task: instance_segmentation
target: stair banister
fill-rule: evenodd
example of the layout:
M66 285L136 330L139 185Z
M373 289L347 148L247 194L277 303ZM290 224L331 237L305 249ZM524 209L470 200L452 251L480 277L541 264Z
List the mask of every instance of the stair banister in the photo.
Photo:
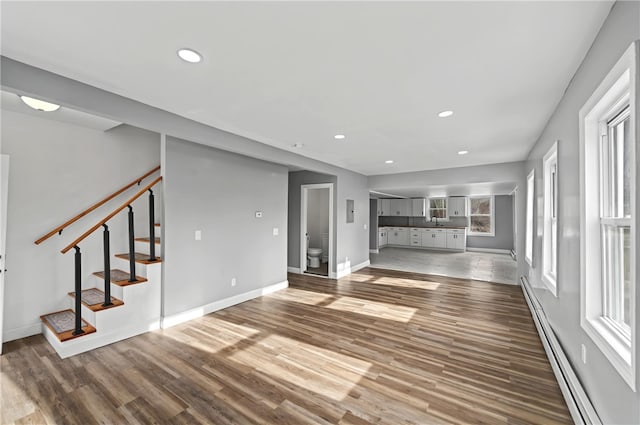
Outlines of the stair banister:
M61 234L64 229L91 212L98 208L136 184L140 185L142 181L160 169L159 165L143 175L129 183L105 198L86 209L74 217L33 242L38 245L57 233Z
M125 208L126 208L137 199L141 196L152 187L156 184L162 180L162 176L159 176L129 199L126 201L97 223L71 243L61 250L61 253L65 254L66 253L75 246L79 244L83 240Z

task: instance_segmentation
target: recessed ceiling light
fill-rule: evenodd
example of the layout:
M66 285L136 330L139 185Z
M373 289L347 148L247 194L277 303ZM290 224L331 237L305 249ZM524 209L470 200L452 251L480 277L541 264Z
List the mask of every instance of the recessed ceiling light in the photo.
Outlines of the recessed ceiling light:
M37 99L25 96L19 96L22 101L27 105L32 108L36 110L47 112L52 112L57 110L61 107L59 105L47 102Z
M178 49L177 55L183 60L190 63L197 63L201 61L202 60L202 56L197 52L191 49L184 48L179 50Z
M449 110L445 110L447 111L443 111L439 113L438 112L438 116L442 118L448 117L452 115L453 115L453 111Z
M391 164L395 162L392 160L386 160L385 163L387 164Z
M301 143L296 143L292 146L295 148L301 148L305 145Z
M345 135L341 134L336 134L334 137L334 139L341 140L341 139L345 139Z
M462 151L458 151L458 155L465 155L469 153L469 151L465 150L460 150Z

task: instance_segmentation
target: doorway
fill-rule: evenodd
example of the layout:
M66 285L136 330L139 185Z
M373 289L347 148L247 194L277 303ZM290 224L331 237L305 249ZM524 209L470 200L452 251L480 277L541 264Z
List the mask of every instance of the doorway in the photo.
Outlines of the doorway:
M2 352L3 330L4 294L5 260L6 233L7 213L9 165L9 155L1 155L0 158L0 355Z
M301 185L301 207L300 272L327 277L332 276L333 272L333 211L334 207L333 196L333 183L324 183L320 184Z

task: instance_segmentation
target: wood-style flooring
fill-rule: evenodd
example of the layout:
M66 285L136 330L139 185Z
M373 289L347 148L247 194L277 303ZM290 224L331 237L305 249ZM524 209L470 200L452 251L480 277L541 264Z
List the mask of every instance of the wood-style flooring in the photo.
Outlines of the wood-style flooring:
M442 423L525 424L572 423L519 287L482 282L375 269L366 269L337 281L306 275L289 274L290 288L165 330L152 332L61 361L41 335L7 343L1 358L1 424L78 424L109 423L226 424L438 424Z

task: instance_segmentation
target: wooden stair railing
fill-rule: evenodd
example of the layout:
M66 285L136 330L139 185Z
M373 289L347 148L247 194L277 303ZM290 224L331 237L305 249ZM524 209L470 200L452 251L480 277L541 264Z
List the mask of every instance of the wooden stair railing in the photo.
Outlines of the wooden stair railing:
M57 227L35 241L34 243L38 245L57 233L61 234L64 229L109 201L122 193L131 187L137 184L140 185L142 181L160 169L162 167L158 166L124 186L105 198L89 207L77 215L61 225Z
M110 288L111 282L109 229L107 223L111 219L125 208L129 208L128 217L128 228L130 277L128 282L137 282L135 268L134 215L131 204L149 190L149 227L150 241L155 240L154 194L151 188L162 180L162 176L159 176L114 210L71 243L60 251L64 254L75 248L75 327L72 335L79 335L85 332L82 329L81 306L82 281L81 268L81 253L78 244L102 226L104 227L103 238L104 276L104 292L105 298L103 306L108 307L111 303L111 299ZM155 252L155 244L150 242L150 250L149 261L156 261Z

